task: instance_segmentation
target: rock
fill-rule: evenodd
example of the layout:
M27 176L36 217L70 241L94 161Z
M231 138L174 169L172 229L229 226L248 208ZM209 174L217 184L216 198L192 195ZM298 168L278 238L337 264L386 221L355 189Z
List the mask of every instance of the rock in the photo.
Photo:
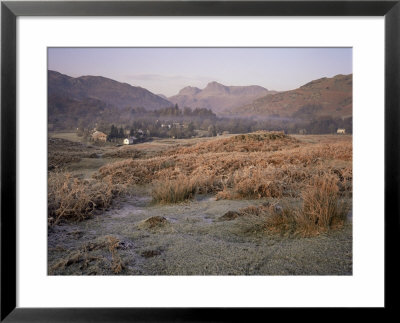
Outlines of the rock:
M280 214L284 211L283 210L282 206L278 205L275 205L274 207L274 211L279 214Z
M225 213L225 214L218 218L219 221L230 221L235 219L240 216L240 213L235 211L229 211Z
M165 217L159 216L154 216L144 220L141 224L141 226L148 228L152 228L161 227L168 223L168 221Z
M121 249L125 250L133 248L133 243L127 240L123 240L125 241L120 241L118 247Z
M161 255L161 251L159 250L146 250L141 253L141 257L148 258L156 256Z

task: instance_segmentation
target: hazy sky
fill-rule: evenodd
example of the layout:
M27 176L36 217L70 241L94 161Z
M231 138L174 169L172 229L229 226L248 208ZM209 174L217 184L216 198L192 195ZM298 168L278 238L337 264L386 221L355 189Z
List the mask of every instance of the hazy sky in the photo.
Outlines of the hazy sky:
M288 90L296 88L314 79L352 73L352 48L347 48L48 48L48 68L75 77L86 75L103 76L136 86L141 86L155 93L170 96L177 94L179 90L186 86L195 86L203 89L208 82L216 81L226 85L259 85L272 90Z

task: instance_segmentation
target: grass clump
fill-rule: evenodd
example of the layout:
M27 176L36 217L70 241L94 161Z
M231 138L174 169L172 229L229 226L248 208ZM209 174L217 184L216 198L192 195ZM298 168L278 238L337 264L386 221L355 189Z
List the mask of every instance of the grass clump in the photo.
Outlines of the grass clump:
M336 228L342 227L346 220L348 209L348 205L339 198L339 190L335 177L326 175L320 178L314 179L309 188L304 191L302 195L303 199L301 206L297 208L289 206L284 207L277 204L273 205L269 203L257 207L251 206L238 211L243 215L258 217L257 226L261 220L263 228L269 232L285 235L313 236Z
M105 244L111 254L112 259L111 266L111 270L116 274L117 274L121 273L124 268L124 264L121 257L117 251L120 245L120 241L116 238L112 236L107 236L106 239Z
M121 186L101 181L91 180L84 180L74 177L69 173L49 173L48 182L48 222L50 225L57 224L63 220L70 220L79 221L84 219L93 215L95 211L109 207L112 203L113 199L124 192L124 188Z
M73 250L63 258L58 261L49 268L49 273L51 274L62 273L66 268L74 265L78 266L81 271L90 269L90 267L101 264L107 271L110 271L115 274L120 274L125 267L124 262L118 252L122 247L120 240L113 236L107 236L95 242L88 242L78 249ZM111 261L101 253L105 251L111 252Z
M298 220L298 214L297 210L290 207L286 207L282 208L276 208L272 209L264 224L265 224L265 227L269 232L276 233L283 235L295 235L300 233L300 224Z
M153 202L162 204L166 204L177 203L190 199L195 195L196 191L196 186L195 182L191 179L184 176L180 176L173 180L162 180L156 181L153 187L152 194Z
M255 198L262 198L266 197L279 198L283 196L285 187L282 181L276 175L276 170L269 167L263 168L253 166L249 166L235 172L226 183L225 189L217 194L217 199L232 199Z
M339 199L339 189L336 177L327 175L324 177L315 179L313 183L308 190L305 190L302 195L303 199L303 204L302 209L298 217L298 221L301 225L301 229L306 232L311 231L325 231L331 228L343 225L347 215L348 209L348 205Z

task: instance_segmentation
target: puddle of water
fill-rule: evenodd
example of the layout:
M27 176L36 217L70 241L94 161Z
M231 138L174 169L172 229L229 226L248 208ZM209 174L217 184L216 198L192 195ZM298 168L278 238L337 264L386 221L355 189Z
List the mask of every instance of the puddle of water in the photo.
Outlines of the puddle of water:
M215 196L211 195L196 195L195 198L196 201L199 202L209 202L216 201L216 200Z

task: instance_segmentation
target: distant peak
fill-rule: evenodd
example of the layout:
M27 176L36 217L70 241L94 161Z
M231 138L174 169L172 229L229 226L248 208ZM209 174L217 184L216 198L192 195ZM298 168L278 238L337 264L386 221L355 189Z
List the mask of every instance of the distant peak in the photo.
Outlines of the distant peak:
M178 94L183 95L190 95L195 94L201 91L199 88L190 86L187 86L180 90Z
M215 81L211 81L213 82L209 82L206 87L225 87L224 85Z
M213 81L208 83L204 90L207 91L223 91L225 92L229 90L229 88L222 84L215 81Z

